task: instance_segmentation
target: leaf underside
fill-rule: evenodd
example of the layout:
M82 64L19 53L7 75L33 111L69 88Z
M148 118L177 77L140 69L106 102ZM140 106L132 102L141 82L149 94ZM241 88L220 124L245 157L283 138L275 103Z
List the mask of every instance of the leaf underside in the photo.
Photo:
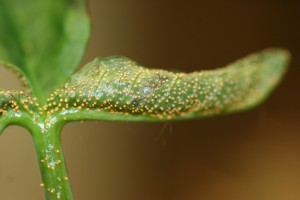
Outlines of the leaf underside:
M32 91L33 95L39 98L39 102L44 102L47 97L58 87L65 83L68 78L72 75L82 58L89 35L89 21L85 11L85 4L83 0L13 0L0 0L0 65L11 68L23 77L23 82L25 82Z
M286 71L290 56L286 50L278 49L268 49L246 57L219 69L188 73L175 73L159 69L146 69L135 62L123 57L97 58L71 77L64 87L57 90L48 97L46 105L40 105L35 98L26 93L13 91L0 91L0 123L3 129L6 125L23 122L19 119L22 114L28 121L35 120L44 120L43 122L52 123L60 121L64 123L69 121L84 120L131 121L154 121L187 119L212 116L246 110L251 108L264 101L281 80ZM14 123L13 118L18 119Z
M116 120L128 121L133 120L141 121L186 119L191 118L210 116L244 110L251 108L265 100L270 93L280 81L286 70L288 61L290 56L287 51L280 49L268 49L259 53L250 55L231 64L223 68L212 70L189 73L174 73L158 69L148 69L141 66L135 62L123 57L113 57L101 59L96 59L70 78L64 88L55 91L48 100L48 107L49 113L59 113L70 120L87 119Z

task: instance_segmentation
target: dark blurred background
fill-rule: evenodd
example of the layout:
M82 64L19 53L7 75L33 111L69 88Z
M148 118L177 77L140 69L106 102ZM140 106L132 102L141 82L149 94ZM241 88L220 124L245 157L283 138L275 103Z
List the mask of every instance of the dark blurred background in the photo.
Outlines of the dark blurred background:
M89 7L93 23L92 37L83 64L99 56L123 55L133 59L146 66L167 69L177 69L188 72L205 69L213 69L224 65L248 54L268 47L277 46L287 48L292 52L293 58L290 68L283 82L264 104L250 111L232 115L206 119L165 123L143 123L89 122L68 124L63 130L62 136L66 159L76 200L87 200L203 200L300 200L300 64L300 1L294 0L253 1L163 0L159 1L137 0L89 0ZM40 181L39 172L30 135L22 127L9 127L0 138L0 200L16 200L20 199L37 200L43 199L43 190L39 187ZM21 88L11 73L1 68L0 87L5 88Z

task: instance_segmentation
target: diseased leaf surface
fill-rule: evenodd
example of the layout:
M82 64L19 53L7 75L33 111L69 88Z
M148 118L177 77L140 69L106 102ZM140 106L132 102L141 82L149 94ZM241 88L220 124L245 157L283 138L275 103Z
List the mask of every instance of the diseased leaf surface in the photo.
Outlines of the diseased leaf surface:
M250 109L265 100L282 78L286 70L289 59L289 53L281 49L270 49L250 55L227 66L219 69L189 73L175 73L159 69L146 69L135 62L123 57L97 58L71 77L62 89L58 89L47 98L47 104L40 105L36 98L28 93L17 91L6 91L0 90L0 133L8 125L13 124L26 125L31 124L38 125L43 132L57 123L61 125L68 121L85 120L130 121L153 121L186 119L211 116Z
M279 49L269 49L259 53L250 55L227 66L219 69L207 71L194 72L189 74L183 73L174 73L163 70L155 69L148 69L141 66L135 62L123 57L113 57L101 59L96 59L74 75L65 86L60 90L55 91L48 100L48 114L57 113L64 116L65 120L93 119L110 120L121 120L125 121L136 120L144 121L149 120L171 120L210 116L215 115L248 109L263 101L280 81L285 71L289 58L289 52Z
M44 101L54 89L65 83L68 77L72 74L79 63L84 53L89 34L89 21L85 11L85 2L81 0L0 0L0 64L13 68L28 79L29 84L35 96L39 97L40 101Z

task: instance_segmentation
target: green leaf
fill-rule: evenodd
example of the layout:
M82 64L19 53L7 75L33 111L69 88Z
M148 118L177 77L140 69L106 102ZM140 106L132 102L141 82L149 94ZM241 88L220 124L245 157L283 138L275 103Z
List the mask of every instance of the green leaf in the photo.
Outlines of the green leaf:
M89 20L86 14L85 0L6 0L0 0L0 64L13 69L21 75L26 77L29 86L35 96L39 97L41 102L45 101L46 97L58 87L63 84L74 71L78 65L84 53L86 44L89 36L90 27Z
M186 119L200 117L204 117L245 110L253 107L264 101L269 94L281 80L286 70L290 55L286 50L278 49L268 49L258 53L250 55L231 64L220 69L196 72L188 74L184 73L175 73L157 69L148 69L141 66L135 62L123 57L113 57L101 59L96 59L74 75L71 78L64 88L55 91L48 100L47 116L57 115L68 121L74 120L91 119L133 121L148 121L169 120Z

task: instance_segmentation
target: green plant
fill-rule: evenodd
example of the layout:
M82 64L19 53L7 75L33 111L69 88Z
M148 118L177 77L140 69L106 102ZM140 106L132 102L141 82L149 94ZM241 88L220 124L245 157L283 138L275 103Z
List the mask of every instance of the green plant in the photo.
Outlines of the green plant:
M123 57L98 58L88 64L80 71L72 75L79 63L84 52L89 35L90 26L84 0L46 0L42 1L34 0L18 1L0 0L0 64L12 70L18 74L24 84L26 91L5 91L0 89L0 133L8 126L14 124L22 126L28 129L33 138L42 176L42 185L47 199L72 199L72 194L63 157L60 139L60 132L63 125L70 121L83 120L136 121L153 121L178 120L219 115L249 109L262 102L280 81L285 72L289 58L289 54L286 50L274 48L250 55L223 68L210 71L201 71L188 74L182 73L174 73L156 69L147 69L132 61Z

